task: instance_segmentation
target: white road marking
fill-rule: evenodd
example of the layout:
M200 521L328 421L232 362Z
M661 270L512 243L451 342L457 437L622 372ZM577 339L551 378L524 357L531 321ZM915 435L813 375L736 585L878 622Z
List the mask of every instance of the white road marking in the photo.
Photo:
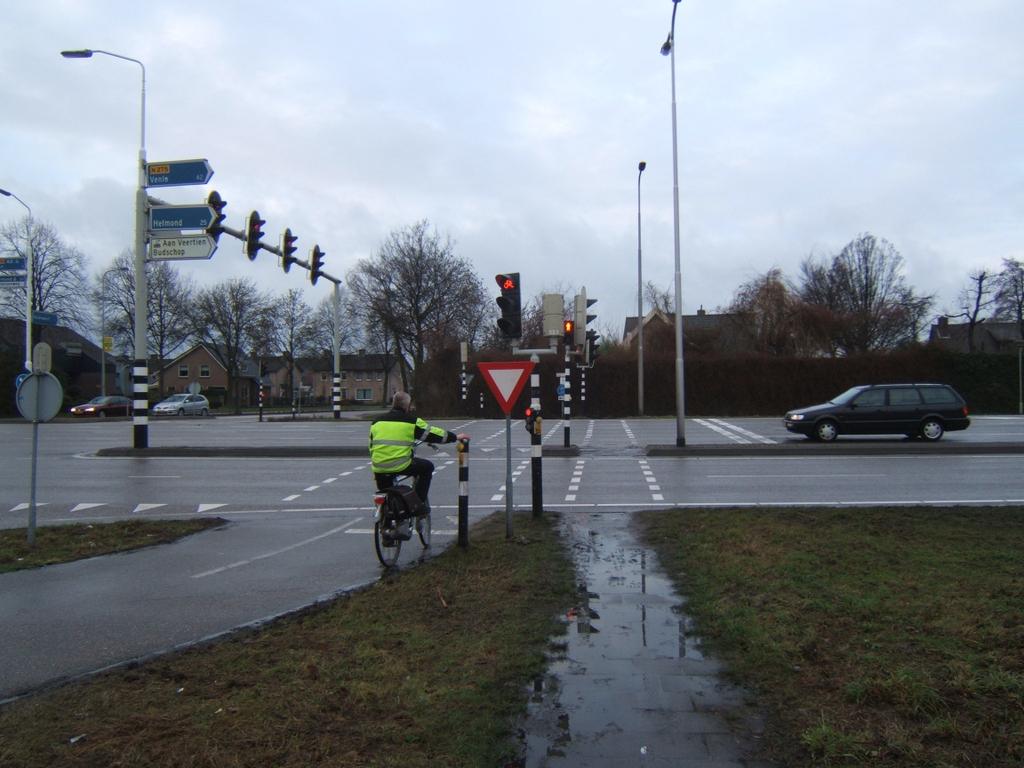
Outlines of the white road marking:
M131 514L136 514L158 508L163 507L168 505L164 503L139 503L133 510Z
M206 504L201 504L198 506L196 514L203 514L210 511L226 506L226 504L222 503L208 503Z
M283 498L282 501L286 502L295 500L301 496L301 494L294 494Z
M80 503L71 509L72 513L103 506L105 506L105 503Z
M244 560L197 574L191 576L195 579L202 578L220 573L278 555L309 544L343 531L363 519L360 517L346 523L321 534L274 551L269 552Z

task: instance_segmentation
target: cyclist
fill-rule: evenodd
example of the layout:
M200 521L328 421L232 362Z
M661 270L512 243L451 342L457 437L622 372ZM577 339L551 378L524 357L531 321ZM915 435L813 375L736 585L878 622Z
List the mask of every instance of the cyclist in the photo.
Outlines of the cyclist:
M369 449L377 490L383 490L392 486L396 475L406 475L414 477L414 490L429 514L430 508L428 495L434 468L433 463L426 459L414 456L415 443L419 440L430 443L449 443L468 438L465 434L457 434L429 424L416 416L410 394L399 390L393 397L391 411L372 422L369 435ZM407 521L403 521L396 536L406 541L411 535Z

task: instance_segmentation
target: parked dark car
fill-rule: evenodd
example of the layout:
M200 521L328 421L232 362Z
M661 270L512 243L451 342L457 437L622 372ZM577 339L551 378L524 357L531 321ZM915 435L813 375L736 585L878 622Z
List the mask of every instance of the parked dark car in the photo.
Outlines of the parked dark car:
M132 402L128 397L113 395L109 396L98 396L86 403L70 407L70 413L75 416L91 416L103 418L109 416L127 416L131 414Z
M785 415L784 424L788 430L822 441L832 441L842 434L904 434L909 437L920 437L928 441L938 441L945 432L966 429L970 424L966 403L960 394L950 386L941 384L884 384L855 386L824 404L792 410Z

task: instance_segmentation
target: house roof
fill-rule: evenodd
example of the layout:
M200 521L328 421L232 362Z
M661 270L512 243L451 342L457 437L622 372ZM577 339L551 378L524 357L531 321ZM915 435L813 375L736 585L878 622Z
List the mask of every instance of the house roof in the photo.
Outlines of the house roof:
M43 326L35 325L34 337L38 341L42 333L42 340L49 344L56 351L66 351L69 344L80 346L82 356L87 357L99 363L103 356L101 348L70 328L62 326ZM23 320L12 318L0 318L0 345L8 349L24 349L25 343L25 324ZM112 359L115 355L106 355Z

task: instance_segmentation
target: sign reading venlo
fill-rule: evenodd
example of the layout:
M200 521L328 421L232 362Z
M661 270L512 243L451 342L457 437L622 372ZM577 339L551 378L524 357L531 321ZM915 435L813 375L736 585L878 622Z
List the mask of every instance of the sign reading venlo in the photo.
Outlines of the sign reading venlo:
M208 235L200 235L196 236L168 237L151 237L148 260L195 260L210 259L216 248L214 238Z

